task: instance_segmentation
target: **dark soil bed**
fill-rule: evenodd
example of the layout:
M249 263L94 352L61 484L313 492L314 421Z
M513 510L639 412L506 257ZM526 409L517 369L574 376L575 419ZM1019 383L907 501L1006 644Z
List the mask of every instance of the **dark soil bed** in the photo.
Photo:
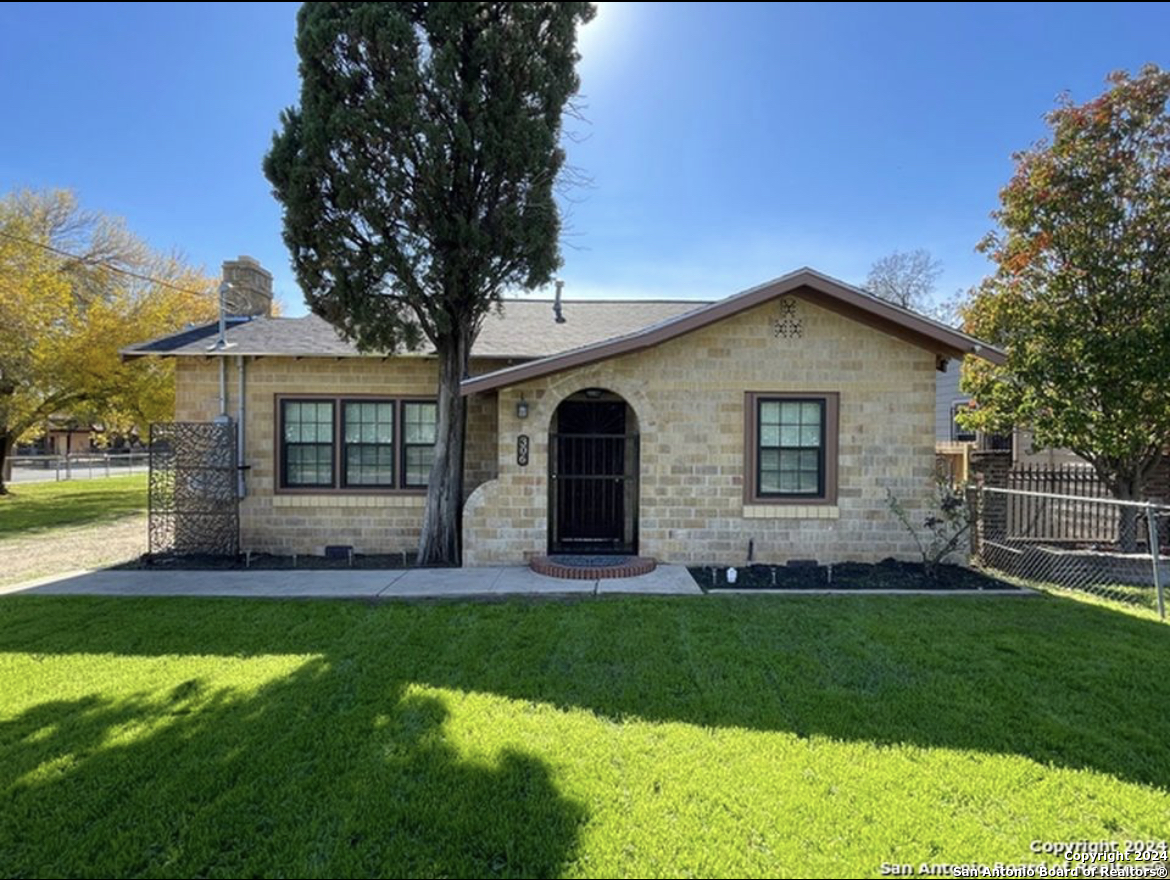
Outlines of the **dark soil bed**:
M736 568L738 576L735 584L728 584L726 566L693 566L688 569L703 590L754 589L800 590L805 589L878 590L906 589L951 590L1016 590L1015 586L979 571L955 565L941 565L934 580L927 577L921 564L887 559L877 564L857 563L843 563L825 566L812 564L768 565L754 564Z
M120 569L189 570L283 570L302 569L309 570L354 569L399 569L416 567L416 554L412 552L386 554L354 554L351 561L347 556L333 557L310 555L274 555L253 553L249 558L243 555L237 556L187 555L145 556L114 567Z

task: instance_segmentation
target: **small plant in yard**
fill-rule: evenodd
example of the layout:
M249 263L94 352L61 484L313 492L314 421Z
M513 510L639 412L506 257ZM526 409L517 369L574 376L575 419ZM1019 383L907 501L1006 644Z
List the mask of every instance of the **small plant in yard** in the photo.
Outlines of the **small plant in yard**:
M937 580L939 566L944 563L955 553L972 526L971 512L962 491L942 480L936 480L934 496L919 529L914 523L911 515L893 492L887 488L887 504L889 508L914 539L922 559L924 574L931 580Z

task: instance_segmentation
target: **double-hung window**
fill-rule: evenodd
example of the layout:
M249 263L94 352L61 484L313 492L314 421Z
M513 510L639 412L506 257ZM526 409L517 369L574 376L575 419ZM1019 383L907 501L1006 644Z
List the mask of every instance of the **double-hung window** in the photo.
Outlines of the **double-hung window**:
M746 396L747 415L745 443L745 498L750 503L835 503L836 494L838 397L835 393L819 394L791 394L752 392Z
M436 438L437 414L437 403L429 401L405 401L403 405L404 426L403 457L404 487L422 488L427 486L434 455L434 445Z
M282 426L281 433L283 450L281 479L282 485L292 488L328 488L334 485L335 477L333 464L335 443L334 428L335 407L333 400L285 400L282 407Z
M343 469L343 485L359 487L384 486L393 487L395 483L395 403L390 400L371 401L345 401L343 405L344 464Z

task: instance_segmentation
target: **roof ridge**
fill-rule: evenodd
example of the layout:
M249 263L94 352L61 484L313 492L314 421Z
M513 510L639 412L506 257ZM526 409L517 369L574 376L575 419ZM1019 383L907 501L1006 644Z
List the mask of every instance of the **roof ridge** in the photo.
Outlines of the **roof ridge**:
M681 304L685 303L706 304L717 302L717 299L697 299L680 297L674 298L665 297L643 298L590 298L574 299L563 297L561 299L562 304L586 304L590 303L607 304L622 304L626 303L641 304ZM502 297L500 302L550 303L556 302L555 298L541 297Z
M807 267L796 270L697 309L668 318L643 328L463 380L461 384L463 395L490 390L647 348L728 318L777 298L808 288L822 295L826 300L817 305L844 311L860 322L870 324L885 332L900 335L921 346L923 341L933 342L948 357L973 354L1000 364L1006 356L1001 350L960 331Z

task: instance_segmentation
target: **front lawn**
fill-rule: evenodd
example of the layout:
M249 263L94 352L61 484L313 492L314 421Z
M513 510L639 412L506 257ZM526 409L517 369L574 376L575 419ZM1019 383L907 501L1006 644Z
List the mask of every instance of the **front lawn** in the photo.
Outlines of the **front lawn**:
M20 596L0 600L0 872L5 876L663 876L875 876L883 862L1032 862L1031 840L1166 838L1170 815L1170 628L1103 608L1054 598L812 597L723 596L546 602L390 604Z
M146 511L146 475L139 474L104 478L52 482L7 484L8 494L0 495L0 541L63 526L91 525L111 522Z

